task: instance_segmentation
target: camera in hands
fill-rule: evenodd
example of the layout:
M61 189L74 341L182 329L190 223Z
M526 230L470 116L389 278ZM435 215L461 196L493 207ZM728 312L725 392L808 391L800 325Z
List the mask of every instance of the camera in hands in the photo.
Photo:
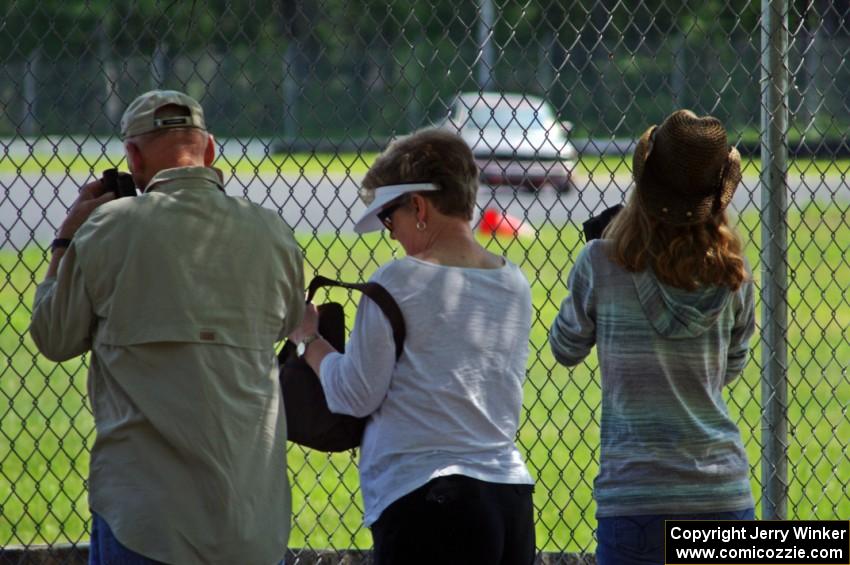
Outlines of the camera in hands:
M101 180L104 187L104 192L113 192L116 198L131 197L137 196L137 192L135 184L132 177L129 173L120 172L115 168L104 170Z

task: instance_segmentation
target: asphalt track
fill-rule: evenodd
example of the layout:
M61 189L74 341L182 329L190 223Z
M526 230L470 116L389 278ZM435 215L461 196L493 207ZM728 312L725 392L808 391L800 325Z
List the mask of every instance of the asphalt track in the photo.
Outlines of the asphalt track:
M275 176L246 179L234 178L227 180L226 191L232 195L245 197L264 206L278 211L297 233L353 233L353 224L364 208L357 198L357 179L350 177L333 178L327 177L309 178L297 175L291 178ZM85 178L80 177L26 174L0 176L0 249L20 249L33 241L49 242ZM622 201L630 185L629 176L607 173L577 179L577 189L565 194L558 194L548 186L535 193L504 187L481 186L478 196L479 211L491 207L520 219L534 227L552 224L559 226L571 222L579 224L598 211ZM850 201L849 180L838 175L823 177L815 172L788 178L788 200L790 206L803 206L814 199L822 203ZM730 207L735 211L757 209L760 203L760 189L757 176L745 176Z

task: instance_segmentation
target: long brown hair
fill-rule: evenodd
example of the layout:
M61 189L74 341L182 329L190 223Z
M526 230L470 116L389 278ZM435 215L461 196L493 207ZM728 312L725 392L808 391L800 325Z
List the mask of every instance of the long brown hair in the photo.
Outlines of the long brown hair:
M701 286L725 286L736 291L748 278L742 251L742 244L737 232L729 225L725 210L715 214L705 222L693 225L675 226L657 220L646 213L634 189L627 204L605 229L603 237L612 241L610 258L629 272L638 272L650 267L660 281L671 286L687 290L694 290Z

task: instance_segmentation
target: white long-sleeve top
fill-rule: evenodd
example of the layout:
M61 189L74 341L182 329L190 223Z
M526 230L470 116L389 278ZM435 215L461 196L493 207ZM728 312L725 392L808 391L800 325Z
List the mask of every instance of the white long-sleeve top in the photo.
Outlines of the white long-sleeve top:
M320 366L320 378L331 411L369 418L361 445L360 474L365 510L364 523L370 527L388 505L436 477L457 474L495 483L534 484L515 442L521 408L531 319L530 285L518 267L507 261L500 269L476 269L441 266L408 257L387 264L376 271L371 280L384 286L397 301L405 320L407 333L402 356L396 361L391 326L379 307L368 298L361 299L345 354L333 353L325 357Z

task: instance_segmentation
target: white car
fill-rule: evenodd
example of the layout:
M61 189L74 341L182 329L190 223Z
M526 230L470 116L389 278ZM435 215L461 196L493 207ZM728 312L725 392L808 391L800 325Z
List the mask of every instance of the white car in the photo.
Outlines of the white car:
M481 173L482 182L492 185L506 184L537 190L547 183L560 192L566 191L573 187L572 175L577 156L575 148L567 139L571 123L558 121L550 104L541 98L527 95L486 92L461 93L455 100L442 126L458 133L472 149Z

